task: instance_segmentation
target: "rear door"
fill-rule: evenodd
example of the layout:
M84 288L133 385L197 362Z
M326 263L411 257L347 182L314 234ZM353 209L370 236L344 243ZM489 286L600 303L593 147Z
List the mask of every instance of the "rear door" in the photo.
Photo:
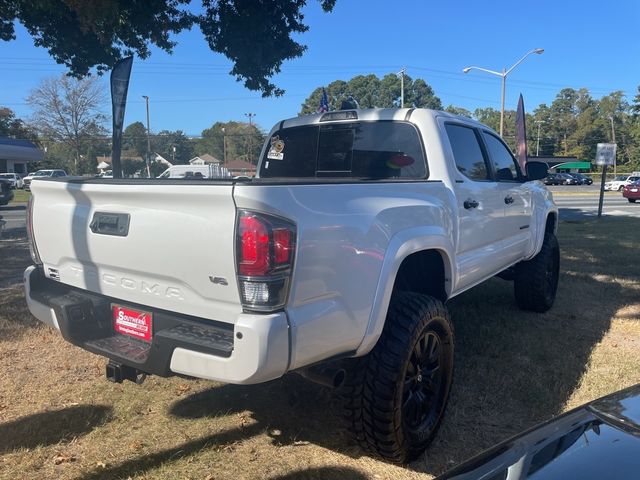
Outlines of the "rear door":
M491 169L483 149L479 131L475 128L466 125L445 121L445 128L458 174L454 185L458 212L457 261L458 274L455 289L459 290L467 288L486 278L487 275L500 270L500 253L505 232L504 215L504 205L491 174Z

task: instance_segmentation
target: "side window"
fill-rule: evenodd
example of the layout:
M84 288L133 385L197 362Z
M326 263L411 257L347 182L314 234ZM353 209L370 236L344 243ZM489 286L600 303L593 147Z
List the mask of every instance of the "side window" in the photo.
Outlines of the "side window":
M517 164L513 156L506 146L495 136L483 130L483 135L494 169L497 181L517 181L520 176Z
M460 125L454 124L446 124L445 126L454 157L457 169L465 176L471 180L480 181L490 179L484 156L474 129Z

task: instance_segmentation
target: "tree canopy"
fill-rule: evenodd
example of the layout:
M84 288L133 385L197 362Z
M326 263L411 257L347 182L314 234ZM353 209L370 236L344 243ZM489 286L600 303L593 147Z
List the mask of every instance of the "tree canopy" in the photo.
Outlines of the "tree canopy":
M15 39L15 22L21 22L32 37L36 46L44 47L57 62L66 66L72 76L85 77L94 67L99 74L110 70L118 59L134 54L143 59L150 57L152 45L170 53L176 45L175 35L194 26L199 27L212 51L225 55L234 65L229 73L251 90L261 91L263 96L280 95L285 92L268 80L279 72L283 61L300 57L307 48L292 38L292 34L300 34L308 30L301 10L308 0L202 0L198 2L194 0L86 0L80 1L58 0L39 1L29 0L1 0L0 5L0 40L9 41ZM332 10L336 0L318 0L326 13Z
M401 99L401 80L396 74L387 74L381 79L370 73L369 75L359 75L347 81L339 80L334 81L325 87L329 103L329 110L340 109L342 102L352 99L356 101L359 108L395 108L400 107ZM406 107L443 109L441 101L435 94L432 88L422 79L413 80L410 76L405 74L404 79L404 103ZM322 87L317 87L302 105L300 115L314 113L318 111L322 95Z

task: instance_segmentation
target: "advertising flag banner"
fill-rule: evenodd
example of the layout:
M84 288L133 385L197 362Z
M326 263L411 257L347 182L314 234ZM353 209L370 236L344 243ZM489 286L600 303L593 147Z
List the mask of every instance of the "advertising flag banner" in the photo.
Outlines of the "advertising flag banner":
M318 112L323 113L328 112L329 109L328 100L327 94L325 88L323 87L322 91L322 95Z
M121 146L126 102L133 57L130 56L117 61L112 71L110 79L112 103L112 162L113 178L122 178L121 159Z
M525 167L527 160L527 146L526 133L525 114L523 98L522 94L520 94L516 114L516 130L517 152L517 158L522 171L525 172Z

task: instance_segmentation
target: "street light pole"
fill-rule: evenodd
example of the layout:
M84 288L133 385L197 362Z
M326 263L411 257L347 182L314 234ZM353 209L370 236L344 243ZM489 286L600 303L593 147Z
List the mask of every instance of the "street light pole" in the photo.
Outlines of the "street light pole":
M539 155L539 148L540 134L540 130L541 124L545 123L545 121L539 120L535 120L534 123L538 124L537 133L536 154L536 157L540 156Z
M504 130L504 111L506 84L506 78L510 72L526 59L530 54L542 54L545 50L541 48L536 48L526 53L524 56L508 69L504 69L500 72L480 67L472 66L464 68L463 73L467 73L473 69L478 70L501 77L502 78L501 99L500 133L500 136L503 136Z
M257 114L254 113L245 113L245 114L249 119L249 125L250 129L249 133L248 142L247 160L250 164L251 162L252 138L251 133L252 122L252 118Z
M149 100L149 96L143 95L142 97L145 99L146 103L147 128L147 153L146 164L147 174L150 179L150 153L151 155L150 148L150 123Z

